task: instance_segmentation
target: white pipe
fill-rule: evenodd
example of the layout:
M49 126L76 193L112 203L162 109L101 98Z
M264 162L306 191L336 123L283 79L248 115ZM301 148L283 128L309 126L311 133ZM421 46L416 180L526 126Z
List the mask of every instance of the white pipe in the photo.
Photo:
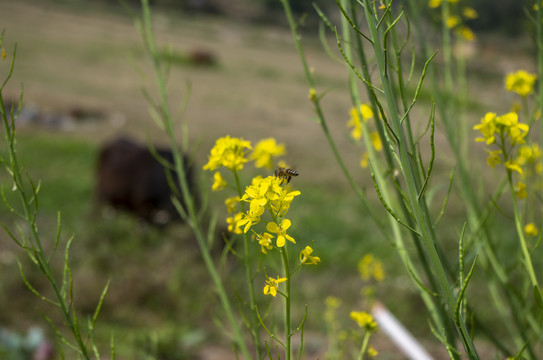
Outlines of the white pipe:
M393 314L388 311L384 305L377 303L373 308L372 313L379 326L410 360L434 360L400 322L395 318Z

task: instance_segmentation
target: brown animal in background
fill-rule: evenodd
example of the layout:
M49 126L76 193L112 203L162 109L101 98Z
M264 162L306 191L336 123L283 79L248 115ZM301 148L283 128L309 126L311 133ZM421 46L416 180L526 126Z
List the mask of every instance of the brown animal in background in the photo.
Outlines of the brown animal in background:
M118 138L107 144L101 149L98 159L96 179L96 193L98 201L103 204L108 204L117 209L125 210L152 224L159 225L165 225L174 220L179 220L180 217L171 199L173 193L167 178L166 171L170 172L173 182L178 185L178 178L174 171L168 170L156 159L148 148L128 138ZM173 156L170 149L156 149L158 154L169 163L173 165ZM184 161L189 186L190 190L195 188L192 178L192 173L185 156Z
M188 60L191 64L199 66L212 66L217 65L218 61L215 54L209 50L199 48L191 50L188 54Z

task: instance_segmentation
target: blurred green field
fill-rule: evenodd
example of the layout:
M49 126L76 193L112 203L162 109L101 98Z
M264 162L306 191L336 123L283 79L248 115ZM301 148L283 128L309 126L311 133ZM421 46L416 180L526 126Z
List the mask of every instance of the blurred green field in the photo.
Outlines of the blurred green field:
M0 0L0 26L6 29L4 48L10 52L15 41L18 47L15 74L6 91L11 99L18 99L20 84L24 84L24 105L33 105L47 114L67 114L76 109L101 114L97 119L72 123L67 128L44 125L21 124L18 133L18 153L22 164L32 178L41 180L39 224L48 247L52 249L58 210L62 214L63 242L75 234L70 258L74 273L76 307L85 315L91 315L107 279L112 281L98 324L99 338L107 352L111 331L115 334L118 359L229 359L229 345L216 325L217 300L198 253L196 242L185 225L175 225L163 230L142 226L128 214L114 214L95 207L93 186L96 157L101 144L120 133L164 145L166 138L151 120L140 88L152 80L139 37L130 17L117 8L102 4L71 6L50 2ZM271 136L287 145L286 161L301 173L292 183L302 193L291 210L294 237L302 244L312 244L323 264L298 274L301 285L294 295L296 304L309 304L307 335L308 358L321 358L325 347L323 310L326 295L341 297L345 315L362 304L360 290L363 284L356 272L357 261L370 251L384 262L388 278L379 286L377 298L393 311L438 359L445 358L443 348L430 333L417 292L402 266L391 240L384 238L358 203L332 156L307 97L308 89L290 33L286 28L236 22L226 18L155 12L154 21L159 42L165 48L171 46L172 69L168 87L174 112L180 103L188 81L191 85L189 105L183 118L190 130L190 140L197 164L203 164L215 139L227 134L254 141ZM476 123L486 111L507 112L513 99L502 90L504 72L532 67L529 38L514 42L515 56L504 56L499 49L510 40L490 35L481 37L468 70L470 78L469 114L471 123ZM24 256L4 232L0 234L0 326L23 332L36 323L49 331L40 311L61 323L60 316L30 293L20 278L16 258L20 258L29 281L46 294L49 290ZM350 169L358 169L362 150L349 141L346 124L350 106L344 66L326 55L316 35L304 35L305 49L317 76L319 90L332 89L323 102L331 131ZM464 219L460 200L453 194L438 235L451 259L456 259L457 241ZM432 186L432 209L439 212L447 187L448 175L453 166L446 146L441 146L436 165L437 176ZM191 65L183 60L194 50L205 50L216 56L217 64L208 68ZM367 169L354 170L355 181L364 184L377 212L387 216L375 195ZM486 163L483 149L472 151L479 156L472 166L481 174L474 179L485 189L493 175L478 170ZM423 128L428 117L431 92L425 92L413 114ZM384 335L377 335L382 359L397 359L397 353ZM219 211L219 225L224 219L223 193L210 193L210 206ZM4 206L0 206L0 222L13 229L18 220ZM243 277L243 270L227 263L226 278ZM11 184L4 171L1 177L9 201L17 201L10 193ZM210 188L209 174L201 174L201 188ZM503 221L503 233L514 232L513 226ZM6 64L0 64L0 79L6 75ZM510 244L503 244L499 251L507 255ZM259 172L248 169L245 180ZM442 134L437 133L437 142L445 144ZM476 281L484 281L484 274L475 274ZM479 301L483 314L485 300L482 296ZM468 291L478 292L476 285ZM303 314L301 306L294 311Z

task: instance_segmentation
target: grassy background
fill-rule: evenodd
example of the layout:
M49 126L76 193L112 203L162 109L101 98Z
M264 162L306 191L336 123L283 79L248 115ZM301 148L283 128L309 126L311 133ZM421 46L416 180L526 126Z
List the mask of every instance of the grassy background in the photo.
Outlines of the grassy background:
M93 198L95 157L101 144L120 133L164 144L165 138L150 119L140 87L150 84L151 77L133 21L117 8L98 5L69 6L51 2L0 0L0 24L7 29L4 46L9 54L15 41L18 45L15 76L8 86L8 96L17 99L21 82L25 90L25 106L35 106L48 114L67 114L75 108L101 114L97 120L76 122L68 130L36 125L21 125L18 134L18 152L22 164L33 179L41 179L40 222L43 237L52 248L58 210L62 213L63 241L75 233L71 256L76 286L76 305L83 314L91 314L107 278L112 281L99 322L99 339L107 345L112 330L115 334L118 359L145 359L152 353L157 359L204 358L228 358L228 346L215 325L216 299L189 230L180 224L161 230L144 227L128 215L105 212L95 208ZM254 141L271 136L287 145L287 161L301 173L292 184L303 193L292 207L293 234L300 244L312 244L323 261L320 267L306 269L299 274L296 302L310 305L307 342L309 358L317 358L325 348L323 310L326 295L336 295L344 300L343 317L362 304L360 290L363 284L356 274L356 262L369 251L384 261L388 277L378 289L378 297L439 357L444 356L440 345L432 338L415 289L402 267L390 239L383 238L356 200L333 159L318 124L311 121L313 115L307 87L288 29L236 22L225 18L154 12L154 21L160 45L171 49L174 61L169 82L172 106L176 110L189 80L192 89L185 117L190 130L190 141L198 164L203 164L215 138L228 134ZM475 124L486 111L507 112L514 99L503 90L503 75L510 70L532 68L529 39L519 38L512 45L509 40L489 35L481 37L468 71L470 78L470 122ZM375 199L367 170L357 170L362 150L349 141L345 125L350 107L344 66L325 55L316 36L305 35L303 39L311 66L316 70L319 91L332 88L324 103L333 136L358 182L365 184L370 198ZM38 301L22 284L15 257L22 261L30 281L47 294L48 289L6 234L0 233L0 325L22 332L35 323L46 328L39 311L50 314L52 309ZM455 259L456 244L464 216L458 199L453 195L439 233L445 247ZM441 146L436 167L438 174L432 185L435 195L431 206L439 211L452 165L445 146ZM213 67L196 67L183 61L189 52L200 49L212 52L219 62ZM427 118L431 93L425 93L413 115L422 128ZM383 359L397 358L398 354L383 335L376 340ZM12 228L17 221L5 207L0 207L0 221ZM225 272L228 280L243 276L242 270L228 262ZM223 220L223 194L211 194L211 206L218 209ZM475 149L480 159L473 164L474 170L484 167L484 151ZM514 56L500 54L504 44L514 47ZM492 174L483 174L476 180L484 188ZM7 65L0 64L0 77L6 75ZM2 181L8 190L12 186L3 173ZM375 201L376 211L385 215L381 205ZM248 169L246 180L258 172ZM503 222L504 232L510 231L507 220ZM438 141L445 145L445 139L438 133ZM204 180L200 185L207 188L211 182ZM506 243L501 250L507 254Z

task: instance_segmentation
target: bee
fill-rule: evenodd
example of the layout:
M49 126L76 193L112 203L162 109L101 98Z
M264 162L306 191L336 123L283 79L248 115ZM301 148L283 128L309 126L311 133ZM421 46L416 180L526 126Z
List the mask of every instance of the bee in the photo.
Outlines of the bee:
M299 174L296 170L288 168L280 167L278 167L275 171L275 177L281 179L281 184L285 183L286 182L288 184L293 176L298 176Z

